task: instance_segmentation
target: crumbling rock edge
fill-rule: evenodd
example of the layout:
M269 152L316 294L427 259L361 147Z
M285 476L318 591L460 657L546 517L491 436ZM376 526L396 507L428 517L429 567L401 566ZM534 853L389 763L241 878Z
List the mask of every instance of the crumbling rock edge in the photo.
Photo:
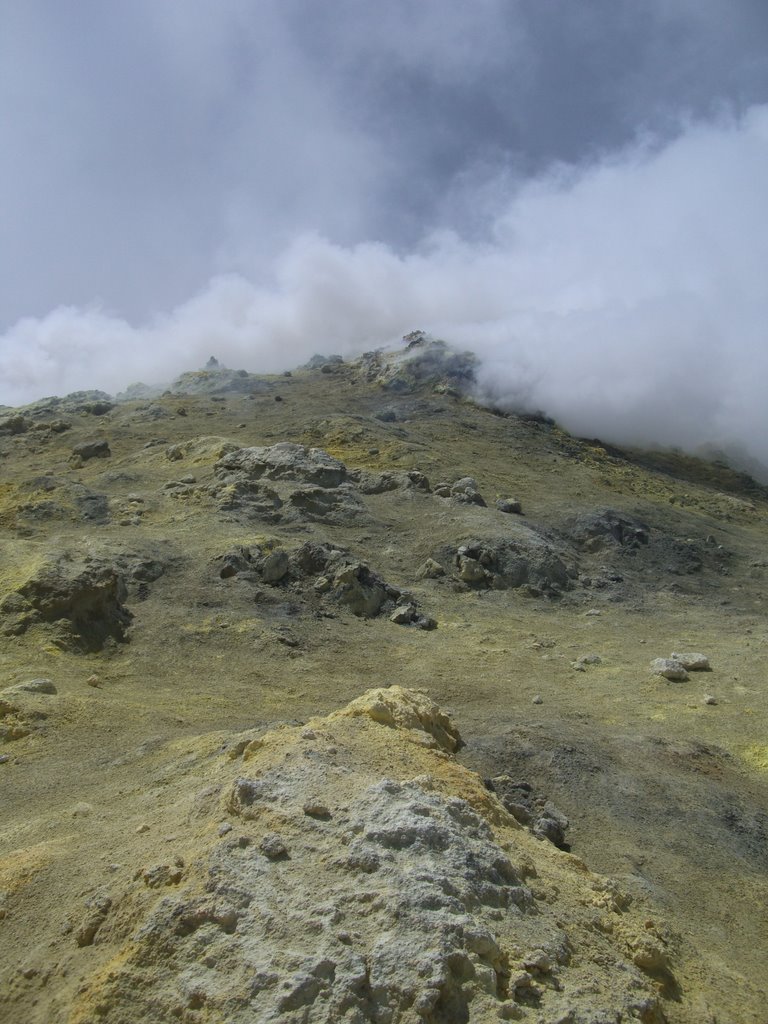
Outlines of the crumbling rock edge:
M395 687L374 689L328 717L231 739L224 747L202 739L194 767L185 749L184 771L174 772L178 793L172 809L186 825L186 856L171 863L139 864L128 887L101 892L91 899L72 938L77 945L92 947L91 970L74 998L68 1024L130 1024L168 1021L399 1024L502 1020L559 1021L633 1020L656 1024L664 1021L662 988L674 988L673 940L658 923L650 922L612 882L591 873L581 861L535 838L515 821L477 775L457 763L451 753L462 742L454 722L426 694Z

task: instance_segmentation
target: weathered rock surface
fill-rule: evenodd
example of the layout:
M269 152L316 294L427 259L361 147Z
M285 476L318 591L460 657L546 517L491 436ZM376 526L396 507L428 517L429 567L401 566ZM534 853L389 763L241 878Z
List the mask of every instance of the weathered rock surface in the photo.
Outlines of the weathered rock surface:
M711 666L707 656L699 652L673 653L669 656L674 660L681 664L686 671L709 671Z
M602 509L577 517L568 523L568 530L575 540L590 551L598 551L607 547L616 546L634 550L648 544L650 540L650 527L639 519L622 512L618 512L612 509Z
M78 1024L107 1020L113 1024L204 1019L212 1024L283 1021L287 1024L399 1024L500 1021L636 1021L659 1024L664 1020L657 989L647 972L670 970L666 938L620 897L614 884L590 873L581 862L535 840L485 789L478 777L451 760L460 737L450 719L426 697L395 688L373 691L329 718L270 733L246 745L236 759L219 756L208 770L206 800L189 821L188 856L181 867L161 864L135 872L131 887L94 894L72 941L92 947L96 961L76 991L69 1021ZM196 778L186 780L179 807L189 804Z
M74 446L72 452L74 457L78 458L84 461L94 458L107 458L111 456L111 452L109 444L106 440L100 439L82 442Z
M460 580L473 588L502 590L525 588L533 596L540 594L556 596L571 588L573 583L565 561L566 553L562 553L544 536L519 524L514 536L495 536L471 539L448 551L444 549L435 554L435 560L446 567L448 563Z
M19 635L37 623L56 624L56 641L63 647L75 650L91 651L101 649L108 640L124 641L131 614L124 604L127 594L124 579L112 564L89 556L63 555L46 562L28 579L0 600L0 627L5 635Z
M214 560L214 569L222 580L236 578L241 582L267 585L273 588L280 588L301 599L306 607L315 608L321 603L345 608L360 618L370 618L389 612L392 622L403 625L416 625L423 629L435 629L435 621L422 614L415 600L399 588L388 583L377 573L347 550L329 542L309 541L290 552L267 543L261 546L237 546Z
M681 662L675 659L667 658L657 658L652 660L651 667L653 674L661 676L671 681L686 681L689 677L685 667Z
M351 482L345 465L322 450L288 442L282 442L269 447L242 448L225 455L216 463L214 470L218 482L211 490L221 510L271 522L302 520L344 523L365 513L365 508Z
M411 338L414 342L405 353L388 354L380 351L366 354L360 361L368 380L378 382L390 391L407 394L428 383L443 393L468 394L474 387L478 359L472 352L457 352L444 342L429 338L421 332L412 332ZM422 337L414 337L415 333Z

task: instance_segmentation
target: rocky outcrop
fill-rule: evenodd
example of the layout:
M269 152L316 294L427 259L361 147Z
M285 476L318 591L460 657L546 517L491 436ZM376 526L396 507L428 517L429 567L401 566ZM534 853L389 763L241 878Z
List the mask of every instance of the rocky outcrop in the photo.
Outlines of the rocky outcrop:
M430 385L439 393L469 394L474 388L476 371L479 364L478 357L469 351L460 352L453 349L445 342L429 338L424 332L417 331L406 337L408 346L405 352L385 353L381 351L366 353L360 361L361 369L369 381L375 381L392 392L403 394L410 393L425 385Z
M96 558L61 555L44 563L32 576L0 600L0 628L5 635L20 635L32 626L40 623L56 626L55 639L59 646L76 651L100 650L108 640L124 642L131 615L124 604L127 594L124 579L112 564Z
M274 385L263 378L243 370L232 370L217 364L201 370L184 373L175 380L169 389L172 395L224 396L229 395L248 395L268 393Z
M435 628L437 622L422 613L412 595L387 582L376 572L346 549L322 541L311 541L290 552L271 544L235 547L214 560L214 569L222 580L236 578L241 582L285 590L294 598L299 598L306 609L315 609L320 605L344 608L359 618L369 618L388 613L393 622L403 625L414 625L427 630Z
M273 523L296 520L346 523L365 512L365 508L349 476L345 465L321 449L288 442L282 442L269 447L242 448L225 455L214 466L217 482L210 490L222 511L247 519L261 519Z
M395 687L372 691L334 715L231 744L229 756L202 751L197 768L175 773L179 813L186 813L188 857L136 867L131 885L92 895L71 942L92 947L90 974L81 979L71 1004L70 1024L155 1024L159 1021L204 1019L211 1024L281 1021L287 1024L451 1024L455 1022L632 1020L660 1024L665 1020L653 973L670 973L671 962L660 927L634 911L614 883L590 873L581 862L536 839L486 790L478 776L457 764L450 755L460 741L454 722L426 696Z
M530 596L558 596L572 587L575 571L568 568L565 560L567 556L542 534L519 524L513 536L496 536L470 539L452 548L443 549L435 554L434 560L460 581L473 589L489 589L500 590L524 588ZM430 574L436 575L434 568Z
M650 526L629 514L609 509L600 509L593 512L584 514L570 521L567 528L570 535L588 551L599 551L607 547L618 546L631 550L635 550L649 543L650 537Z

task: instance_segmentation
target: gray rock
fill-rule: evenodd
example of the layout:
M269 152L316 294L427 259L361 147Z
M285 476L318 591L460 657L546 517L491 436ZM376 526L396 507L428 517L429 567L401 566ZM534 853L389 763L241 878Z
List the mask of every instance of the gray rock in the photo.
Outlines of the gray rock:
M315 485L325 488L336 488L347 479L347 471L345 465L322 450L288 442L282 442L269 447L243 448L226 455L215 464L215 472L218 477L225 477L232 473L245 473L250 479L257 480L263 478L271 480L286 479Z
M60 646L77 651L92 651L101 649L108 640L124 641L131 614L124 605L127 594L124 579L115 566L103 561L87 557L81 561L64 555L46 564L33 576L0 602L0 622L3 632L20 634L36 623L58 624L57 641Z
M37 694L54 695L57 693L57 688L50 679L42 678L30 680L19 685L18 689L24 691Z
M678 662L688 671L710 671L711 667L708 657L701 653L695 652L690 652L686 653L671 653L671 659Z
M288 571L289 565L289 557L286 551L281 550L277 550L266 556L261 566L261 571L262 579L267 583L276 583L283 579Z
M288 848L280 835L276 833L267 833L262 839L259 845L260 850L269 860L277 860L286 858L288 855Z
M596 654L589 654L580 657L570 664L578 671L586 671L586 667L590 665L598 665L602 663L602 660L600 656Z
M652 659L651 668L653 674L661 676L671 681L686 681L689 677L685 668L679 661L672 659L660 658Z
M437 579L446 575L446 570L440 563L429 557L416 571L417 577L421 579Z
M0 433L5 434L16 435L24 433L29 429L29 422L23 415L15 413L10 415L0 417Z
M84 461L87 461L94 458L107 458L111 456L111 451L107 440L92 440L94 441L81 442L73 447L72 451L73 457L78 457Z
M650 529L647 524L628 514L610 509L600 509L594 512L585 514L571 520L568 524L569 533L588 550L597 551L612 545L633 549L649 544Z
M573 583L567 567L554 543L545 536L522 523L509 523L515 534L498 537L474 538L453 550L447 549L437 553L437 560L442 562L453 561L460 579L471 586L498 590L528 588L529 593L536 592L552 597L572 588Z
M371 618L378 614L389 597L399 596L399 592L388 592L387 584L363 563L353 563L342 568L334 575L332 586L333 597L338 603L347 607L356 617Z
M506 498L497 500L496 507L500 512L511 514L522 514L522 506L520 501L513 499Z
M476 559L465 555L460 555L458 562L459 578L464 582L471 584L487 583L488 578L484 569L480 562Z
M456 481L451 485L450 492L451 496L460 501L485 507L486 503L479 491L477 481L471 477L463 477Z

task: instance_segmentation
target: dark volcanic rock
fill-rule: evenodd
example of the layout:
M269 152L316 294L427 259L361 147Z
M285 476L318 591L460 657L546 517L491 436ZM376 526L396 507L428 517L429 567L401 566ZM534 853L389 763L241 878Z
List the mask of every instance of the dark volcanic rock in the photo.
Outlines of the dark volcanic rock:
M74 446L72 452L74 457L78 457L84 461L94 458L107 458L111 456L111 451L107 440L94 440L80 443Z
M288 442L282 442L269 447L259 447L243 448L226 455L216 463L215 470L217 477L226 479L231 473L242 473L252 480L268 479L273 480L283 479L310 484L325 488L336 488L347 479L346 466L322 450Z
M65 555L43 566L38 572L0 602L0 619L5 635L21 634L36 623L59 623L58 640L61 646L75 650L90 651L101 649L109 638L118 641L126 640L126 629L132 616L123 603L127 594L123 578L112 565L97 559L71 560Z
M289 554L281 548L239 545L213 560L214 570L221 580L237 579L255 584L267 584L271 593L281 590L301 599L301 607L319 612L323 605L336 605L347 609L359 618L371 618L381 614L389 614L392 622L428 630L436 628L435 620L421 613L415 600L399 588L390 584L364 562L345 549L327 543L312 541L304 544ZM268 592L258 591L262 597Z
M515 537L500 536L471 539L455 548L443 549L435 555L435 561L445 567L449 565L460 580L474 589L488 588L498 590L526 588L531 595L543 594L555 597L572 586L572 578L561 552L549 541L534 530L520 527Z
M570 521L567 525L568 533L588 551L597 551L607 547L618 546L630 549L636 549L649 543L650 537L650 527L640 520L626 513L608 509L601 509L582 515Z

